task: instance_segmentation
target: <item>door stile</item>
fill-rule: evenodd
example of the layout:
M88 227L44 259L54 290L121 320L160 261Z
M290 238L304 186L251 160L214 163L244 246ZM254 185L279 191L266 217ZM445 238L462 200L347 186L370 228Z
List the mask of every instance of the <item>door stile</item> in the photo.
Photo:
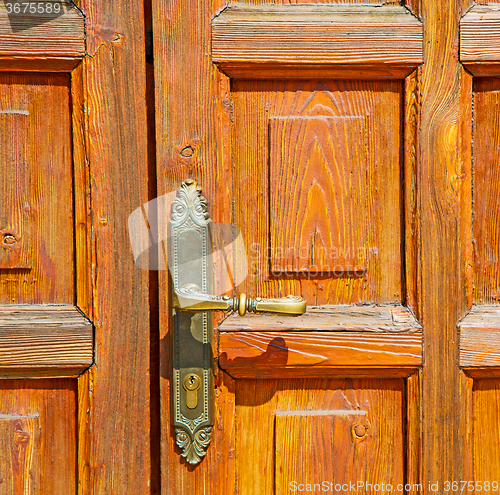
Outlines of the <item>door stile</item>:
M464 479L464 446L465 411L460 392L461 380L458 365L458 342L456 324L469 307L471 286L467 284L467 268L469 248L465 245L470 238L464 234L470 227L469 203L471 182L470 157L462 157L463 147L468 134L463 132L462 120L469 117L462 112L468 105L463 90L464 84L463 71L458 60L459 17L469 7L455 2L438 2L422 0L422 13L424 32L424 64L422 69L419 177L421 250L420 254L421 280L420 290L421 302L420 314L424 328L424 361L422 391L423 403L423 479L425 492L430 494L429 483L438 483L442 488L444 481L459 481Z
M83 97L77 96L82 107L85 125L85 144L77 144L90 172L92 208L91 224L93 312L95 328L95 364L89 373L81 377L79 383L80 411L79 415L80 437L79 494L100 493L149 494L151 475L150 418L150 336L149 273L135 264L130 245L128 218L133 211L148 202L148 138L147 131L144 5L142 1L122 2L94 2L90 0L82 0L79 5L86 17L86 56L82 66ZM149 236L145 229L131 234L145 241Z

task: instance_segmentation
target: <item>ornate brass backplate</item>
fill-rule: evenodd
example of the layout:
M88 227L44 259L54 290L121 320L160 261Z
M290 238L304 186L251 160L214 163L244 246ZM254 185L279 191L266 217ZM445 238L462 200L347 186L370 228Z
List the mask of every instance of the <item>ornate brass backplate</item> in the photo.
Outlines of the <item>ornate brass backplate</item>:
M172 382L173 420L177 444L182 450L182 454L189 464L198 464L205 455L211 436L213 424L213 331L212 314L208 312L198 313L173 309L173 365ZM177 192L177 196L172 205L169 228L170 256L169 264L174 290L189 284L196 284L204 294L210 293L213 278L209 257L212 252L212 244L210 236L210 224L207 203L194 181L186 180Z

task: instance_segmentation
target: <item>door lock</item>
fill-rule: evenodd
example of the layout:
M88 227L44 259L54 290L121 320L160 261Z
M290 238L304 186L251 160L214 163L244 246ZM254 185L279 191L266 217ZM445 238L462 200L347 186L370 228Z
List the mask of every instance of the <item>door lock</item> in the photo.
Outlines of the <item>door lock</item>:
M183 385L186 391L186 404L189 409L196 409L198 402L198 390L202 384L201 379L198 375L194 373L190 373L185 377L183 381Z
M212 311L237 311L242 317L246 312L300 315L306 311L306 301L297 295L278 298L247 298L245 294L235 297L211 295L213 282L211 262L212 244L207 200L201 194L201 190L192 179L188 179L181 185L172 204L169 226L169 264L172 281L173 328L172 335L172 412L177 444L182 450L181 454L189 464L198 464L206 454L214 422L213 325Z

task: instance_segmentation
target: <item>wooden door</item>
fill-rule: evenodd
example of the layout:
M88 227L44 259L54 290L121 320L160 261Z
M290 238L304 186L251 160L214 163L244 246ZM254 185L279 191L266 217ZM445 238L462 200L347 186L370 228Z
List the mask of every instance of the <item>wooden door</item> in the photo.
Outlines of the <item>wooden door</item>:
M498 312L500 267L499 239L500 9L484 0L332 1L139 1L53 0L45 2L4 2L0 7L0 316L0 494L239 494L302 493L499 493L500 317ZM186 178L194 178L203 187L214 223L231 225L232 239L243 239L244 249L233 250L230 266L216 265L217 293L244 292L252 296L302 295L310 306L302 317L216 316L216 356L215 425L205 459L191 467L181 457L170 421L171 314L168 272L137 261L136 250L153 255L151 200L174 192ZM144 217L131 231L130 216L138 210ZM153 54L147 55L149 29L153 29Z
M127 220L132 211L149 199L146 88L145 11L142 2L55 2L3 2L0 6L0 261L0 494L145 494L155 490L155 470L151 466L156 454L149 437L155 435L150 412L150 274L137 266L131 252Z
M352 1L197 2L153 1L158 195L172 192L189 176L202 185L214 222L230 224L244 237L245 254L235 252L233 270L249 269L247 279L234 289L255 296L301 295L308 300L308 312L302 317L251 316L219 318L216 328L217 352L216 421L206 458L195 468L182 461L170 423L170 313L167 274L160 274L161 394L162 441L161 460L163 493L395 493L498 492L499 453L498 414L498 236L498 109L500 22L498 6L464 0ZM222 268L217 278L222 293L226 287Z

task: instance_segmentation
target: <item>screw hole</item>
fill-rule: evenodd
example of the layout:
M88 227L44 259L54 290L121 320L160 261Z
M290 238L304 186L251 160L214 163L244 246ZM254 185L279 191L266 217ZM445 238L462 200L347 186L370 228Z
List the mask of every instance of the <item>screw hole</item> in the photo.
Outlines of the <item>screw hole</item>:
M5 234L3 238L2 243L7 246L12 246L16 244L17 242L17 238L12 234Z
M186 146L186 147L182 149L180 153L182 157L187 157L185 158L192 157L194 154L194 148L191 146Z
M366 425L362 424L356 424L358 425L354 425L353 430L354 436L358 438L361 438L365 436L367 432L368 429Z

